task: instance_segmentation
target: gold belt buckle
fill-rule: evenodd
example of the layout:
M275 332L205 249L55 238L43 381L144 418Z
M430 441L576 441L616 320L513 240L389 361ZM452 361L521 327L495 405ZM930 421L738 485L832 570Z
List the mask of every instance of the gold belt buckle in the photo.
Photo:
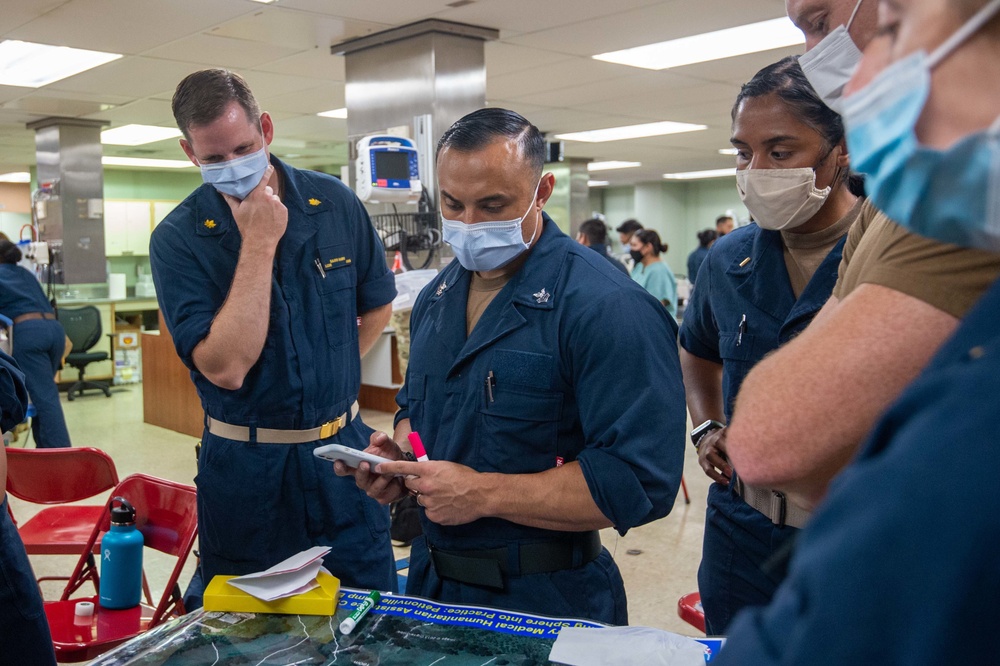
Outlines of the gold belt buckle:
M320 439L325 439L336 435L339 431L346 423L346 414L345 414L332 421L329 421L321 425L320 430Z

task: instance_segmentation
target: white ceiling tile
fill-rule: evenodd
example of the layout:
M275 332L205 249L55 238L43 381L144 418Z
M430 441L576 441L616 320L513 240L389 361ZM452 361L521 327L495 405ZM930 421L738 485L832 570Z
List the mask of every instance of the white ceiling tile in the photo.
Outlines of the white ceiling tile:
M331 55L328 48L316 47L309 50L287 57L262 64L254 68L259 71L287 75L304 75L323 79L328 81L341 83L341 89L346 78L344 57Z
M94 0L72 0L53 10L11 31L8 37L30 41L127 54L139 54L148 49L211 27L221 22L255 11L256 4L240 0Z
M205 54L211 54L211 60L215 66L239 70L253 67L300 52L301 48L297 49L242 39L236 39L223 36L210 32L185 37L148 51L143 55L153 58L195 63L202 63L205 59Z
M502 31L501 38L506 33L531 33L588 20L598 20L620 12L658 4L670 4L661 0L617 0L613 2L582 2L575 0L479 0L471 4L456 8L449 8L439 16L448 20L495 28Z
M376 2L360 2L356 0L280 0L284 8L309 12L314 14L396 25L402 25L434 16L447 9L446 3L450 0L383 0Z
M485 57L487 74L491 77L495 77L526 70L534 69L571 59L572 56L551 51L506 43L502 41L495 41L485 43Z
M266 105L266 110L270 112L283 112L307 115L314 115L320 112L345 107L343 83L335 82L321 84L313 88L282 95L273 96L261 102Z
M386 23L355 20L332 15L328 16L289 9L287 3L283 2L279 5L261 6L259 11L238 18L212 28L205 32L218 36L280 46L300 51L314 47L325 48L328 54L330 45L383 30L391 26Z
M5 2L3 8L0 12L0 36L6 37L10 31L48 13L60 5L64 4L68 0L34 0L30 2Z
M172 91L185 76L200 68L194 64L169 60L140 57L133 57L117 60L51 84L45 89L83 93L100 91L135 99L142 98L167 90Z

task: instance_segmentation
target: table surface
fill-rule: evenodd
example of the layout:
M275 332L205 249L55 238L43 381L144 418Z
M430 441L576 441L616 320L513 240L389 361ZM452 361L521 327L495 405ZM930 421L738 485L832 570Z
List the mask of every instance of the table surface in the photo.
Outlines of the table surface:
M197 611L158 627L91 662L91 666L148 666L166 664L173 666L239 664L297 665L312 664L378 664L382 666L481 666L507 664L527 666L549 664L548 655L561 627L600 627L604 625L585 620L552 618L479 607L450 605L419 598L386 594L372 612L362 618L355 630L346 636L339 631L339 624L365 599L366 591L343 588L336 616L283 615Z

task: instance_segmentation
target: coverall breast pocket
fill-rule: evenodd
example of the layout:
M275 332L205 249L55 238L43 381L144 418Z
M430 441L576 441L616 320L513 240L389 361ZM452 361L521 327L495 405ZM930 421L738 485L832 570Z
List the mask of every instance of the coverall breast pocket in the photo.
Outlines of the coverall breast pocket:
M558 428L561 416L563 397L561 393L508 385L492 387L491 397L485 397L477 413L476 445L481 466L480 471L510 473L536 473L555 467L558 447Z
M326 275L317 277L329 344L335 348L353 342L357 337L356 274L355 266L340 261L324 271Z

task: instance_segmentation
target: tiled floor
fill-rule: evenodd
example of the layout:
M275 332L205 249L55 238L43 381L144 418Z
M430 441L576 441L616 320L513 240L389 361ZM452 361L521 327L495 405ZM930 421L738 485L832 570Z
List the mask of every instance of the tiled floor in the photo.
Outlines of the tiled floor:
M657 627L690 635L694 630L676 616L676 602L680 596L697 589L696 572L700 558L706 499L709 481L698 467L693 448L687 445L685 465L691 504L686 506L680 492L671 515L657 522L631 531L623 538L611 529L603 531L603 540L621 568L627 590L631 624ZM98 446L114 458L121 479L134 472L143 472L190 484L195 474L194 438L146 424L142 421L142 385L114 387L111 399L97 393L63 404L74 446ZM70 572L76 560L72 557L48 556L31 558L37 575L56 575ZM169 570L170 562L157 559L146 564L154 591L161 589ZM364 420L377 429L391 429L391 414L363 411ZM14 513L19 520L29 518L37 508L10 498ZM43 590L47 599L57 598L62 589L59 583L46 583ZM186 584L193 566L192 561L181 580ZM398 548L397 558L406 552Z

